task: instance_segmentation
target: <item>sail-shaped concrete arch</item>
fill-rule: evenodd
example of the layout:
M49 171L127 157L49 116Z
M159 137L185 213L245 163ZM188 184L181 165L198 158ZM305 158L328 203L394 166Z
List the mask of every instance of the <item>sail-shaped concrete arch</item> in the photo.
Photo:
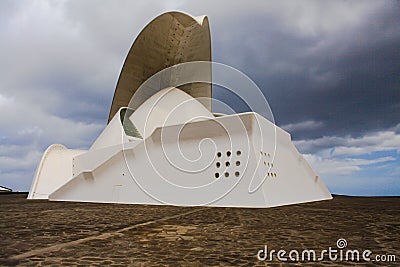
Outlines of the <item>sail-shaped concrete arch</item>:
M108 123L121 107L126 107L134 94L141 84L153 75L164 69L180 63L195 61L211 61L211 42L208 18L204 16L193 17L187 14L180 12L168 12L158 16L149 23L139 34L130 49L124 63L118 80L113 99L108 119ZM191 96L196 98L200 97L211 98L211 84L199 83L194 83L179 87ZM211 104L206 102L205 106L211 111ZM210 80L211 78L211 68L210 70Z

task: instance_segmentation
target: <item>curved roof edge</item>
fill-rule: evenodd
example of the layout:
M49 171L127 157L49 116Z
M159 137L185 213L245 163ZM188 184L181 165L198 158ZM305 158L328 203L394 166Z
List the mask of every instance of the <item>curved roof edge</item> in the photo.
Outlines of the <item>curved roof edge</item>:
M158 16L145 26L139 34L130 49L126 58L119 77L115 91L109 115L108 122L111 120L120 107L124 107L128 106L130 100L140 85L153 75L164 69L180 63L195 61L211 61L211 42L208 18L204 16L193 17L187 14L180 12L168 12ZM206 97L211 98L211 84L188 84L180 87L180 88L194 97ZM212 109L211 105L206 107Z

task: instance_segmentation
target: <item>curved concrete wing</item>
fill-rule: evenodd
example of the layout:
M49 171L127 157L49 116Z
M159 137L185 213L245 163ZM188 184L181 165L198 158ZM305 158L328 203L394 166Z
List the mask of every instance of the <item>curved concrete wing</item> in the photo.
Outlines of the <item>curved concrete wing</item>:
M126 107L133 95L144 81L161 70L174 65L181 63L193 61L211 61L211 43L209 25L208 20L206 16L195 17L179 12L168 12L157 17L146 26L137 37L130 50L126 58L120 74L109 115L108 122L111 120L120 107ZM179 88L196 98L201 97L211 98L211 84L192 83L182 86ZM205 104L207 108L211 110L211 105ZM211 68L210 70L210 83L211 81Z
M162 90L152 96L144 102L141 106L137 108L129 118L135 126L142 137L146 138L152 135L155 130L160 127L165 127L173 125L182 125L198 121L210 119L214 118L213 114L198 101L179 89L171 87Z

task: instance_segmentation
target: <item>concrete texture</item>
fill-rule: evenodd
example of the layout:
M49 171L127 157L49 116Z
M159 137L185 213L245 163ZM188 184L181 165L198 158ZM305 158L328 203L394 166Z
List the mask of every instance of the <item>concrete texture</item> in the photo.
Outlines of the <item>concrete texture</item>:
M330 247L336 248L336 241L340 238L346 238L348 245L346 249L372 250L374 254L395 255L397 261L381 263L381 266L393 266L399 263L400 213L400 198L368 198L335 196L333 200L265 209L219 208L158 206L51 202L43 200L26 200L26 195L16 194L0 195L0 265L5 266L15 265L30 266L105 266L280 266L285 264L275 258L273 262L269 261L258 261L256 253L266 245L271 249L299 250L312 249L319 252ZM292 266L300 265L317 266L321 265L340 266L357 264L349 261L330 261L326 258L324 262L294 262ZM360 266L372 265L377 263L360 262Z
M156 18L146 26L136 38L126 58L118 80L108 120L111 120L120 107L127 107L132 97L138 88L149 78L161 70L180 63L195 61L211 61L211 41L208 18L198 17L199 21L189 15L178 12L169 12L161 15ZM204 97L211 98L211 85L208 83L194 83L181 86L180 88L194 97ZM150 96L155 92L149 92L145 91L146 97ZM207 102L206 106L211 110L211 103ZM210 82L211 80L211 68L210 70Z

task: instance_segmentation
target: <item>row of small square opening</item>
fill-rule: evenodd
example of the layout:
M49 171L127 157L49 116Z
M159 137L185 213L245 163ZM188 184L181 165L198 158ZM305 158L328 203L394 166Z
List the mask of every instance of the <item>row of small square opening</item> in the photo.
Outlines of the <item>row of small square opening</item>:
M267 152L260 151L260 154L266 157L268 156L270 159L270 153L265 153Z
M216 162L216 167L219 168L221 167L221 162L217 161L219 162ZM238 159L235 163L236 166L240 166L241 164L241 163ZM231 163L228 161L226 161L225 164L226 167L229 167Z
M227 151L226 152L226 156L230 157L232 154L233 153L229 150ZM241 156L242 152L239 150L237 150L236 153L237 156ZM222 157L222 152L217 152L217 156L218 158Z
M270 166L273 167L274 166L273 163L270 163L265 161L262 163L266 166Z
M229 178L230 174L229 172L224 172L223 175L225 178ZM219 178L221 177L222 173L220 176L220 173L218 172L217 172L214 174L215 178ZM240 176L240 172L239 171L235 171L234 174L235 177L239 177Z

